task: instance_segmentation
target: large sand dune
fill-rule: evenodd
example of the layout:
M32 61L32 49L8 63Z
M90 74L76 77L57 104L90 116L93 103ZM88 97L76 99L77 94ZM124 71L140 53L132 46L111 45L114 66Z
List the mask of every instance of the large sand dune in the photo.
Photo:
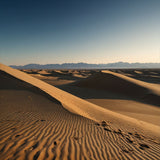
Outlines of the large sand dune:
M100 89L110 91L114 93L117 93L129 96L135 98L137 98L137 100L143 101L148 103L160 106L160 86L157 84L153 84L145 82L140 81L126 76L121 74L112 72L110 71L104 71L106 70L103 71L93 75L88 78L76 83L76 85L80 87L84 87L96 89Z
M160 132L160 126L155 125L134 119L108 110L79 98L46 83L22 72L0 64L1 73L0 74L0 115L0 155L1 159L7 159L11 158L16 159L158 159L160 155L160 148L159 144ZM142 91L146 93L146 88L142 85ZM157 95L157 92L153 88L153 93ZM102 120L108 122L101 124Z

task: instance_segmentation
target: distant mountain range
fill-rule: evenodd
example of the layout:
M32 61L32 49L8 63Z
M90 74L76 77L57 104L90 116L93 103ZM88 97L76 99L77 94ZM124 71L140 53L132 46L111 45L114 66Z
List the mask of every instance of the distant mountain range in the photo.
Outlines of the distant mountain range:
M99 69L116 68L160 68L160 63L133 63L121 62L118 62L114 63L100 64L96 64L80 63L71 63L55 64L47 64L43 65L39 64L29 64L22 66L10 65L10 67L18 69Z

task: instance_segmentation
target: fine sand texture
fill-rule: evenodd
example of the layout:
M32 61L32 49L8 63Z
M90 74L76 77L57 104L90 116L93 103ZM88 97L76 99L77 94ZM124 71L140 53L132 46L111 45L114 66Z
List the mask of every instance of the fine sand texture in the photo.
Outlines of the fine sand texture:
M145 122L117 113L89 102L57 88L20 71L11 68L4 65L0 64L0 159L4 160L9 159L17 159L21 160L26 159L32 160L41 159L47 160L60 159L96 159L94 160L102 159L106 160L111 159L159 159L160 155L160 128L158 125Z

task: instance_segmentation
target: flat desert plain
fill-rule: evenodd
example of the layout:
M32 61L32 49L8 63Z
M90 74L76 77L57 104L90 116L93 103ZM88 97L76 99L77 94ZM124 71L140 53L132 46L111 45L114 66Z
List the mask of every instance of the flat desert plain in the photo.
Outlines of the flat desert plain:
M120 69L98 70L45 70L32 69L28 70L16 70L2 64L0 64L0 160L54 160L65 159L79 160L83 159L94 160L102 160L137 159L145 160L152 159L160 159L160 69Z

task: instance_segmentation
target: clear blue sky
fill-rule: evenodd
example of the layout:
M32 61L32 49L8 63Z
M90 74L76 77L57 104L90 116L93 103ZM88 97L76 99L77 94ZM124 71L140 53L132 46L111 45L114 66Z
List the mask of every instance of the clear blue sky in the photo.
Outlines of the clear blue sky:
M96 63L105 63L121 61L130 62L160 62L160 0L0 0L0 62L8 65L13 64L19 65L31 63L38 63L42 64L51 63L81 62Z

